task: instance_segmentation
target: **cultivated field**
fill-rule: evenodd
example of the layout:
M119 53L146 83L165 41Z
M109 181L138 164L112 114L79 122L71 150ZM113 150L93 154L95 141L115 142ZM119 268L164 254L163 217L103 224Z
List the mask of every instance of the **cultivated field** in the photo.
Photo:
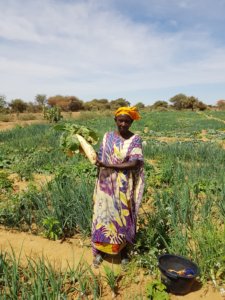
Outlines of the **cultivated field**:
M160 274L157 265L157 256L167 252L182 255L190 258L198 264L201 272L198 284L193 292L183 297L170 295L170 299L206 299L211 300L222 299L225 277L225 155L225 112L170 112L143 112L141 121L133 124L132 128L142 136L144 146L146 186L142 205L139 216L137 240L135 247L131 250L132 260L127 270L121 270L119 258L109 258L97 272L91 266L90 230L92 211L92 196L96 175L96 167L91 165L81 154L70 157L66 156L59 147L60 132L54 131L54 125L44 124L38 117L33 122L42 124L25 125L17 122L13 129L0 131L0 231L0 241L2 252L0 256L0 299L112 299L148 299L148 291L153 278L160 279ZM87 126L95 130L101 139L105 131L114 129L113 117L102 114L81 114L74 119L72 115L65 115L62 122L73 122ZM4 127L5 121L0 123L0 130L14 127ZM99 144L94 147L98 149Z

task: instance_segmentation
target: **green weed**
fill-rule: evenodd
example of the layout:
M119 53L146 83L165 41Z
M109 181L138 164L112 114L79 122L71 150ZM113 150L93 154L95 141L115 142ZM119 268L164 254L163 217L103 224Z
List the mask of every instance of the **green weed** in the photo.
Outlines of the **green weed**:
M50 217L45 218L42 222L44 228L44 232L43 235L48 238L52 240L56 240L60 238L62 235L62 230L60 226L60 222L53 217L52 217L48 216Z
M169 295L166 291L166 286L159 281L158 280L154 280L148 284L146 289L147 291L147 295L148 299L153 300L169 300Z

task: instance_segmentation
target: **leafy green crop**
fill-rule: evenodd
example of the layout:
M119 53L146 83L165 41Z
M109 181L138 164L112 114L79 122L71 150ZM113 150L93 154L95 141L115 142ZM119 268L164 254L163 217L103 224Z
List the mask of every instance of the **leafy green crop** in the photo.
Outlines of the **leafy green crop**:
M53 217L48 217L43 220L43 225L45 229L44 234L44 236L50 239L55 240L59 239L63 233L61 228L60 226L60 222L56 219Z
M3 190L13 189L12 188L12 182L8 177L9 174L5 172L0 172L0 190L2 194Z
M63 131L62 135L60 137L60 147L65 151L69 151L69 150L73 152L79 151L80 144L77 138L76 139L76 134L78 134L82 136L86 141L93 145L97 144L98 140L98 137L95 131L85 126L67 123L63 123L65 124L59 124L54 127L55 130L59 131Z
M44 107L43 113L44 115L44 119L46 119L51 123L56 123L60 121L63 117L61 114L61 109L59 107L55 106L56 107L48 108Z

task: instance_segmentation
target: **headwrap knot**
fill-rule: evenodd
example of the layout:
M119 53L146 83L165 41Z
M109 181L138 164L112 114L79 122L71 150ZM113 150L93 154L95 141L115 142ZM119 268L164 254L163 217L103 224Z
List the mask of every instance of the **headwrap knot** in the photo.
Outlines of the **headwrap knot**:
M136 107L121 107L117 109L114 114L115 116L116 117L120 115L127 115L133 120L139 120L141 117Z

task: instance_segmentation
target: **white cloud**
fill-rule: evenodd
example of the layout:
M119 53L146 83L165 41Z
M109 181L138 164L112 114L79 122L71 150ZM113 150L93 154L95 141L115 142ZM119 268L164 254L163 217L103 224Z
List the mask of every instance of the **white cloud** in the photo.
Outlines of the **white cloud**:
M15 61L9 60L2 58L0 58L0 73L11 74L15 76L33 76L40 77L44 75L45 78L50 78L59 76L68 75L67 74L66 70L55 67L54 66L42 65L35 63L28 62L24 61Z
M179 18L174 17L175 13L168 17L168 22L177 28L177 32L161 31L155 23L136 21L112 7L113 1L108 1L112 6L101 5L102 1L70 1L42 0L38 1L18 0L10 0L8 3L0 1L0 41L3 45L0 49L0 76L1 88L0 92L13 97L20 97L26 100L34 97L36 93L59 94L73 94L88 100L100 96L110 98L119 93L124 97L141 90L149 91L156 89L188 85L193 84L224 83L225 58L223 45L217 46L207 30L196 24L192 27L179 30ZM176 6L183 10L196 8L196 1L174 1L172 7ZM171 8L166 1L149 1L153 5L153 12L158 13L163 4L164 12L170 12ZM141 1L147 9L149 2ZM148 95L142 97L147 99ZM17 81L12 82L12 78Z

